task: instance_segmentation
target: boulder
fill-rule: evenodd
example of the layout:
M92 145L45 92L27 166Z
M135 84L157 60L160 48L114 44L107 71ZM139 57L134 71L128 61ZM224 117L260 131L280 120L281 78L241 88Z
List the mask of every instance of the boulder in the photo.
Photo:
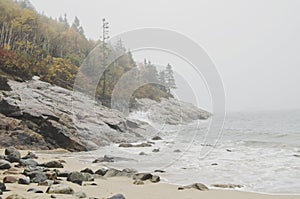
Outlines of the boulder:
M99 170L95 171L95 174L97 174L101 176L103 176L107 173L108 169L106 168L100 168L102 169L97 169Z
M14 183L18 181L18 179L16 177L12 176L7 176L3 178L3 183Z
M5 160L0 160L0 170L9 169L12 167L12 164L9 162Z
M94 181L94 179L93 175L92 175L88 173L74 172L72 172L68 175L67 180L68 181L74 182L79 181Z
M22 166L25 167L30 166L34 167L38 165L38 162L34 161L36 160L30 159L20 159L19 164L18 166Z
M29 151L24 157L21 158L23 159L38 159L38 156L32 152Z
M46 174L40 171L34 171L29 173L28 174L29 178L30 176L30 182L33 183L39 183L44 181L47 180L47 176L45 175Z
M142 180L143 181L152 179L153 175L149 173L138 173L133 175L133 180Z
M48 168L63 168L63 164L59 161L53 160L55 161L51 161L41 164L41 166Z
M15 148L14 147L10 147L6 149L5 148L5 152L6 158L7 160L12 163L15 162L19 162L20 158L21 160L21 155L19 151Z
M5 191L6 189L6 187L4 183L0 182L0 189L1 191Z
M18 179L18 184L29 185L30 183L30 178L28 177L22 177Z
M40 182L39 181L38 186L52 186L50 185L54 184L52 180L46 180L44 181Z
M85 173L94 174L93 170L89 169L90 168L86 168L84 169L79 172Z
M70 187L66 185L60 184L56 185L53 185L49 186L47 190L46 189L46 193L51 194L74 194L74 190Z
M156 153L160 151L160 149L156 148L158 149L153 149L152 152Z
M40 193L45 193L43 191L35 188L31 188L27 190L27 192Z

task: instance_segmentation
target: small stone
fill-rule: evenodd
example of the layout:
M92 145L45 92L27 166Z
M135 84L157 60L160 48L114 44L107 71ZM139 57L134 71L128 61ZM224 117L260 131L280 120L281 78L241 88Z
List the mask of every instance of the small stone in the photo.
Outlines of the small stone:
M27 190L27 192L40 193L45 193L43 191L38 189L32 188L31 188Z
M3 183L14 183L18 181L19 180L15 177L11 176L7 176L3 178Z
M38 156L32 152L29 151L26 156L22 157L22 159L38 159Z
M81 191L74 193L74 196L78 198L86 198L87 197L86 193L85 193Z
M68 181L74 182L77 181L94 181L94 179L93 175L92 175L88 173L74 172L72 172L68 175L67 180Z
M155 175L154 174L150 180L151 182L156 183L160 181L160 177Z
M0 189L1 191L5 191L6 189L6 187L4 183L0 182Z
M153 175L149 173L138 173L133 175L133 180L140 180L144 181L147 180L152 179Z
M117 194L113 196L107 199L126 199L124 195L120 194Z
M228 184L214 184L211 186L219 188L228 188L232 189L237 188L242 188L243 186L242 185Z
M108 169L104 168L100 168L102 169L98 169L95 173L96 174L103 176L107 173Z
M9 162L5 160L0 160L0 170L10 169L12 166L13 165Z
M52 180L46 180L44 181L40 182L39 181L38 186L52 186L50 185L54 184Z
M144 185L144 182L140 180L135 180L133 183L133 184L138 185Z
M57 185L53 185L49 186L46 192L46 193L53 194L74 194L74 190L70 187L66 185L59 184Z
M85 173L94 174L94 173L91 169L87 168L85 168L85 169L80 171L80 172Z
M175 150L174 151L174 152L179 153L182 151L178 149L177 149Z
M59 161L53 160L55 161L50 161L42 164L41 166L43 166L49 168L63 168L64 167L62 163Z
M155 153L160 151L160 149L153 149L152 152L156 152Z
M153 172L160 173L165 173L167 171L161 170L156 170Z
M219 164L215 163L210 164L213 166L217 166Z
M18 184L29 185L30 183L30 178L28 177L22 177L24 178L19 178L18 183Z
M148 155L144 152L140 152L139 155Z
M54 195L49 196L52 198L56 198L56 196Z
M157 141L158 140L162 140L162 138L158 136L156 136L151 139Z

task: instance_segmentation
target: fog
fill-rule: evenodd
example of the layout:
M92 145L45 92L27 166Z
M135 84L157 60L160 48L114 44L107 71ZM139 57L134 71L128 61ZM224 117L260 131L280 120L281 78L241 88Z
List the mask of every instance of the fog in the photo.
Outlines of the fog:
M300 0L228 0L170 1L160 1L156 0L148 1L133 0L129 1L67 0L53 0L49 1L31 0L38 11L54 18L67 13L69 22L73 22L74 16L78 16L87 36L94 39L99 39L101 30L101 20L104 16L110 23L110 34L113 36L129 30L147 27L156 27L170 29L181 33L192 39L204 48L216 65L223 80L226 94L227 111L248 110L267 110L290 109L300 109L300 30ZM165 65L168 61L163 55L147 54L134 55L140 61L145 55L155 64ZM190 100L183 87L176 91L186 100ZM202 107L210 107L209 95L204 96ZM184 67L175 59L170 58L170 63L177 67Z

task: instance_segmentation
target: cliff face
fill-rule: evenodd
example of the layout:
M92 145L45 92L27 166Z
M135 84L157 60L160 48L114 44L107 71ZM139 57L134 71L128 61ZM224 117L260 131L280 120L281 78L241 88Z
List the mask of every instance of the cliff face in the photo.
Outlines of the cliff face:
M144 136L151 134L152 128L149 124L139 121L127 119L121 113L109 109L97 103L88 97L38 80L33 80L26 82L19 82L8 80L4 77L0 77L0 147L14 146L24 149L44 149L63 148L72 151L81 151L95 149L100 146L106 145L112 142L131 142L144 139Z

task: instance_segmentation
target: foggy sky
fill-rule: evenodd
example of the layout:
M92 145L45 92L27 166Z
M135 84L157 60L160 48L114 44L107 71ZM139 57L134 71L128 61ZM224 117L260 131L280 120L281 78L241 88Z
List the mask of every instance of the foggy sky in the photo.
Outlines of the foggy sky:
M110 23L110 31L112 36L128 30L146 27L159 27L177 31L191 38L204 48L215 63L222 77L226 93L227 111L240 110L300 109L300 1L296 0L230 0L166 1L156 0L146 1L136 0L124 1L110 0L106 1L100 0L53 0L49 1L37 0L31 0L38 11L55 18L67 13L69 21L73 21L75 15L79 17L87 36L94 39L99 39L101 27L101 20L104 16ZM153 58L152 62L161 62Z

